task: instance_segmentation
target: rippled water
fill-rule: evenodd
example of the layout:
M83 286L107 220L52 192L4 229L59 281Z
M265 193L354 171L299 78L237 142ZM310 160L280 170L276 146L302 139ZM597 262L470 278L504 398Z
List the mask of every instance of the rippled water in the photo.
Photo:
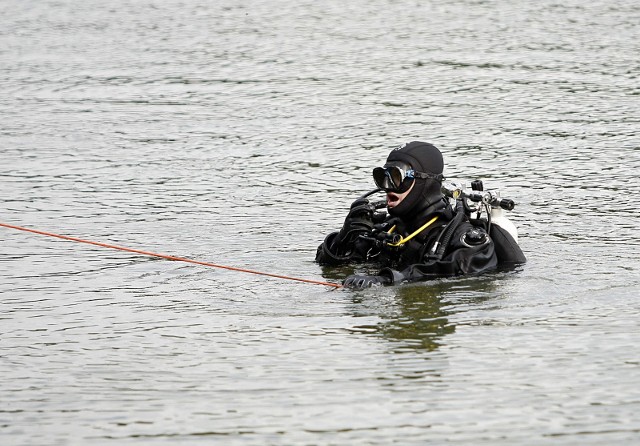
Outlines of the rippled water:
M351 199L372 187L369 170L383 161L389 149L412 138L430 141L443 149L449 179L482 179L519 203L511 214L530 262L516 271L356 292L156 259L0 228L0 433L2 445L203 443L238 444L632 444L640 441L640 328L640 248L636 199L639 169L640 7L636 1L355 1L39 1L4 0L0 5L0 152L0 222L223 264L319 280L340 281L351 269L322 269L313 262L316 247L327 233L339 227Z

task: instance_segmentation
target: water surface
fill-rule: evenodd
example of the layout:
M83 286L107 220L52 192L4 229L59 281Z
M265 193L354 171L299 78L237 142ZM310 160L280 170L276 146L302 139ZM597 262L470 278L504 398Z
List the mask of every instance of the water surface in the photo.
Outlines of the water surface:
M443 150L448 178L465 182L477 178L518 202L510 217L517 225L529 263L515 271L354 292L138 256L0 228L0 434L5 445L112 444L498 444L631 444L640 441L639 316L640 262L635 192L640 164L639 124L640 8L634 1L503 2L287 1L7 1L0 3L0 117L0 221L109 243L297 277L338 282L353 269L325 269L314 263L315 249L327 233L340 227L350 201L373 186L369 173L393 147L415 138L430 141Z

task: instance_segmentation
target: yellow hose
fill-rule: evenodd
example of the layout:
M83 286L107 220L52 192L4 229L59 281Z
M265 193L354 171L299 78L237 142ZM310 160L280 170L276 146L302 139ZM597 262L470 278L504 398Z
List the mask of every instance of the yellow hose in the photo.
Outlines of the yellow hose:
M435 222L439 218L436 216L430 220L411 234L405 238L401 238L400 242L389 244L389 246L396 247L400 246L406 243L412 239L423 231ZM395 224L388 232L389 234L393 232L396 228Z

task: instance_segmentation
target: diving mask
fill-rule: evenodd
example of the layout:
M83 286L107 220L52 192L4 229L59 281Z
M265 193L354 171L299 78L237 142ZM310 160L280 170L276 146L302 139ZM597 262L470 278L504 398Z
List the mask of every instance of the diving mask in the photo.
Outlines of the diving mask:
M432 174L415 171L409 166L403 163L400 163L392 165L388 165L384 167L378 167L373 170L373 176L375 184L383 190L398 193L405 193L410 187L415 178L426 179L433 179L442 181L444 177L440 174Z

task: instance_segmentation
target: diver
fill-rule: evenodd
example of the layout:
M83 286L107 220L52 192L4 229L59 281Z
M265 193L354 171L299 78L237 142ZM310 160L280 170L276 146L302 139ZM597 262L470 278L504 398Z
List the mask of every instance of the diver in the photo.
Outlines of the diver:
M526 262L525 257L511 233L496 224L491 224L490 219L472 218L467 201L454 193L455 207L451 204L452 198L443 193L444 163L440 149L429 143L414 140L391 151L384 166L373 169L373 179L378 188L354 201L340 231L329 234L317 249L316 260L319 264L333 266L354 263L376 263L381 269L374 275L350 275L343 282L344 287L361 289L376 285L387 285L428 280L440 277L480 273L494 269L500 264L516 264ZM367 197L380 190L386 192L386 202L377 205ZM468 196L485 197L479 192ZM387 212L377 211L386 205Z

